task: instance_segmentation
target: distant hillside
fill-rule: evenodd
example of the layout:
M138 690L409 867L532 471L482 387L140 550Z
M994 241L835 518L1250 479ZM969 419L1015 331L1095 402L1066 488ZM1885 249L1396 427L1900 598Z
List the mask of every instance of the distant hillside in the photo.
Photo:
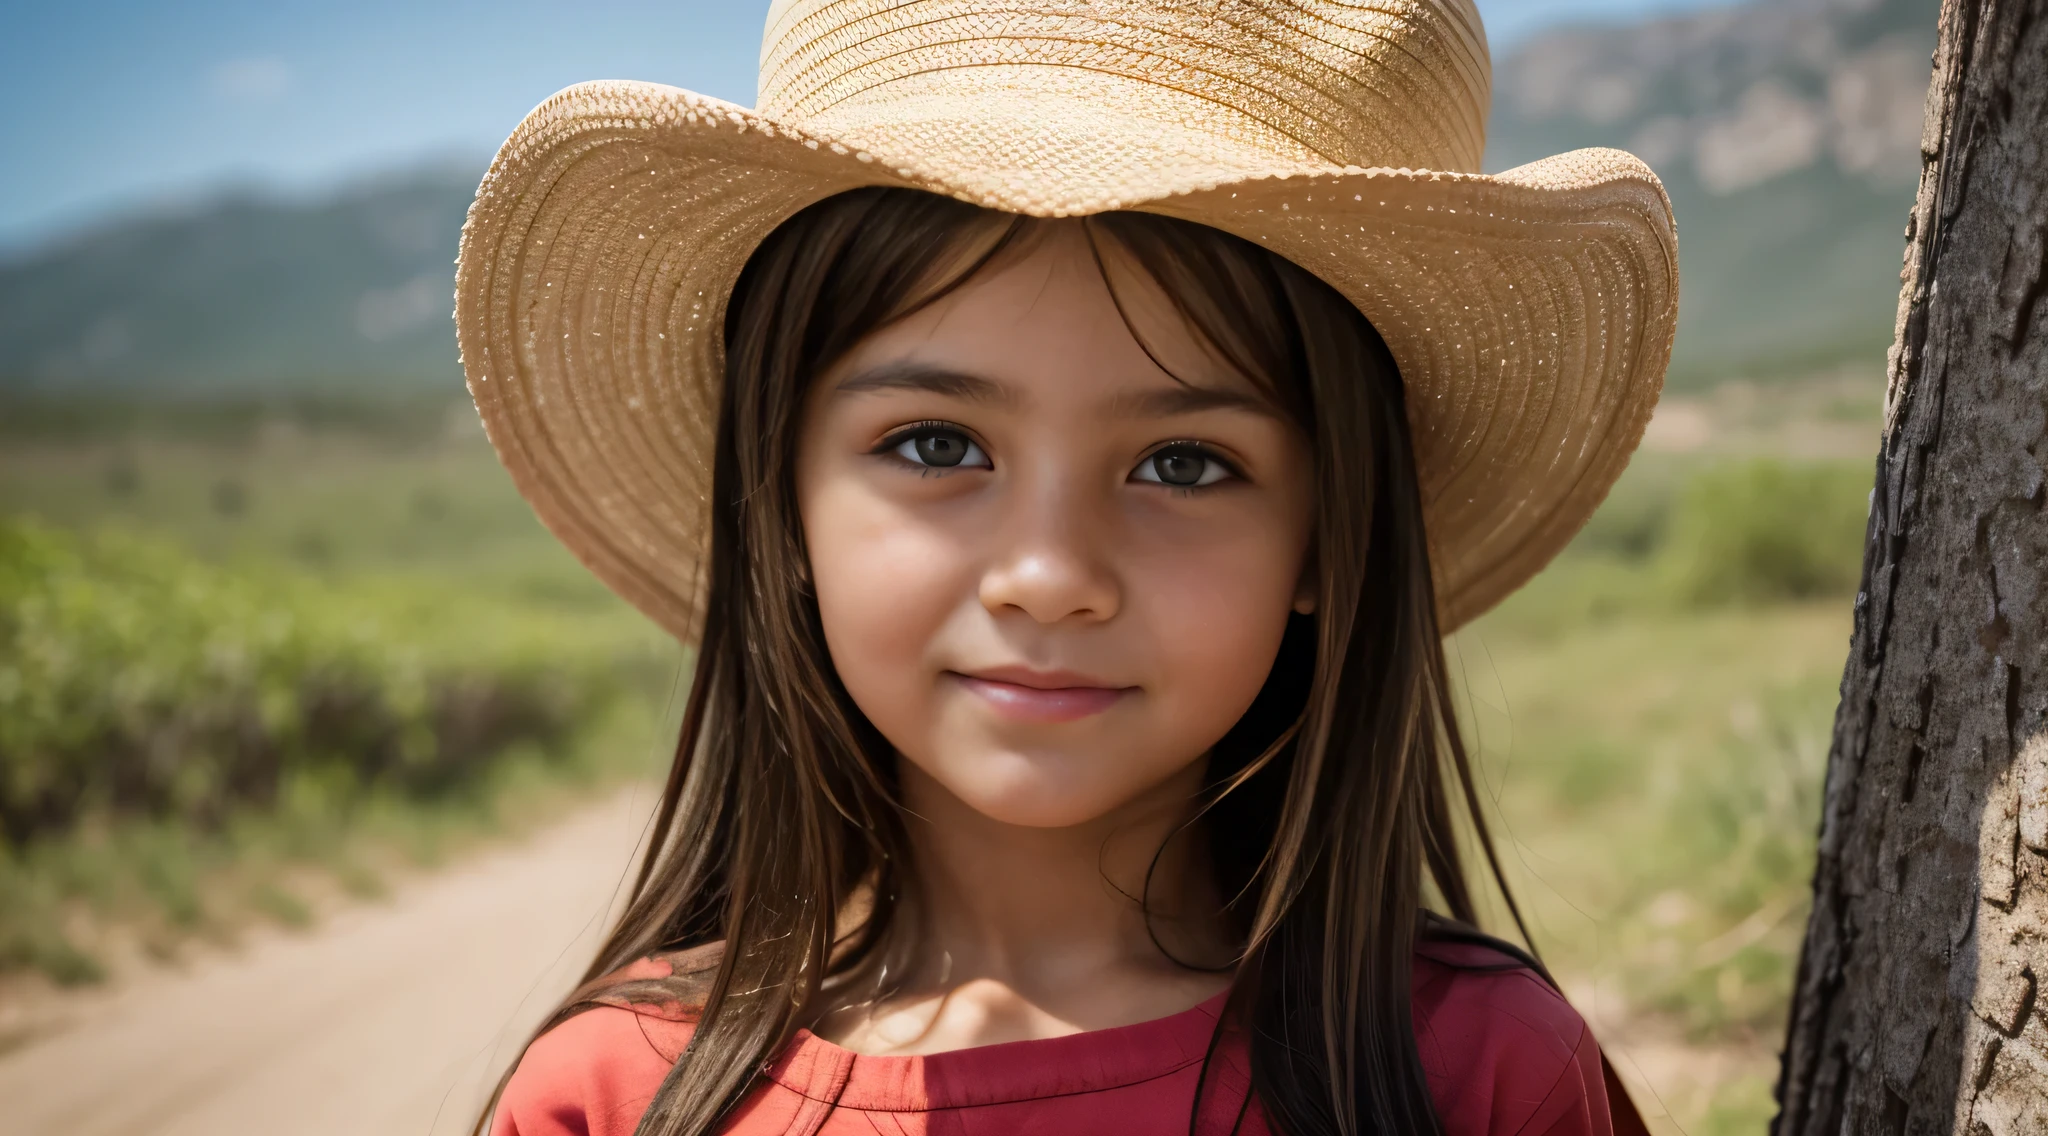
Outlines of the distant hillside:
M1841 362L1879 363L1892 336L1904 229L1919 169L1918 147L1939 0L1770 0L1764 3L1619 28L1561 30L1532 40L1498 63L1487 168L1500 170L1558 151L1593 145L1619 146L1643 156L1664 178L1673 198L1681 248L1681 325L1671 378L1678 386L1745 374L1788 374Z
M452 323L452 265L461 224L481 173L481 164L421 170L359 185L328 201L305 205L245 197L221 199L187 212L118 222L0 268L0 387L50 390L135 385L194 392L282 386L322 388L460 386Z
M1576 146L1618 145L1643 155L1668 181L1679 220L1684 280L1674 384L1695 384L1740 374L1791 374L1852 360L1876 366L1891 335L1903 227L1917 173L1917 144L1938 0L1765 0L1755 5L1626 27L1564 29L1530 40L1498 61L1488 167L1496 170ZM0 388L57 390L138 385L173 391L447 386L460 383L450 316L453 251L481 166L429 169L358 186L314 205L233 197L175 215L125 220L0 266Z

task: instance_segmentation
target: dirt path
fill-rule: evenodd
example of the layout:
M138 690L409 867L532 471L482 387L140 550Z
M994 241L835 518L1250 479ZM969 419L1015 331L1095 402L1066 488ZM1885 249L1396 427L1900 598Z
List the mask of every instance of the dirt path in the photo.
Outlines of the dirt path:
M236 1136L243 1133L428 1135L465 1132L490 1086L530 1030L587 963L642 829L651 801L645 790L616 796L521 844L503 847L398 887L389 902L342 911L306 935L268 934L231 955L206 960L183 971L146 976L82 998L63 1028L0 1056L0 1129L6 1136Z
M136 976L105 990L66 999L65 1025L0 1056L0 1136L240 1136L244 1134L447 1136L465 1133L495 1078L588 960L618 892L651 805L650 792L638 789L593 806L523 843L497 849L398 887L389 902L342 910L306 934L272 932L183 970ZM1663 1110L1700 1117L1716 1085L1731 1077L1766 1075L1769 1055L1695 1048L1677 1039L1598 1020L1597 1025L1659 1136L1683 1132Z

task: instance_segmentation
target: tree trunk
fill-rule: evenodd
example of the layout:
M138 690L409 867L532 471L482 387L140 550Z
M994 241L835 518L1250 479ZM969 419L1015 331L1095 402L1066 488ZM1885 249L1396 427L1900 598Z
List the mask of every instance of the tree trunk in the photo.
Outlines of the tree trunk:
M2048 0L1945 0L1923 141L1924 169L1912 218L1863 574L1830 754L1811 916L1798 973L1778 1091L1777 1136L1946 1133L1974 1136L2048 1133L2048 890L2048 354Z

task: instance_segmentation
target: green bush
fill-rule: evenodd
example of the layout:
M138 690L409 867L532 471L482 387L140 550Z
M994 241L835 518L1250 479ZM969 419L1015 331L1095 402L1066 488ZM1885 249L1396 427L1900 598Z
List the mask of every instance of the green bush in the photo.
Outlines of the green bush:
M1870 482L1869 471L1838 464L1794 464L1762 459L1712 468L1694 475L1677 495L1659 556L1662 572L1674 598L1685 604L1763 603L1853 593L1860 575Z
M1674 499L1685 482L1689 470L1664 454L1638 454L1570 545L1573 553L1633 562L1648 559L1665 541Z
M341 788L429 795L461 786L511 747L552 750L631 682L616 644L583 643L529 617L446 588L427 595L418 582L382 590L368 581L339 586L282 570L209 565L171 547L111 535L79 536L29 522L0 520L0 843L16 847L100 815L217 826L233 809L270 804L285 784L310 779Z
M1736 605L1754 606L1812 599L1847 598L1859 584L1870 473L1858 463L1827 462L1789 463L1767 459L1678 464L1647 454L1632 467L1564 553L1491 615L1489 625L1519 634L1558 636L1591 622Z

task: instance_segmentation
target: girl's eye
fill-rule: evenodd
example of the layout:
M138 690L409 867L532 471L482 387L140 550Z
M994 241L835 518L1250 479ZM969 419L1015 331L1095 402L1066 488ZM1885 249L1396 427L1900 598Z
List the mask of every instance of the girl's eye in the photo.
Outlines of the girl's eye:
M940 428L923 428L897 439L891 447L893 454L917 466L941 469L966 468L991 468L991 463L980 446L960 431Z
M1162 448L1143 460L1132 474L1136 480L1152 482L1176 488L1193 488L1207 486L1234 476L1233 472L1226 464L1196 444L1176 443Z

